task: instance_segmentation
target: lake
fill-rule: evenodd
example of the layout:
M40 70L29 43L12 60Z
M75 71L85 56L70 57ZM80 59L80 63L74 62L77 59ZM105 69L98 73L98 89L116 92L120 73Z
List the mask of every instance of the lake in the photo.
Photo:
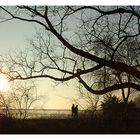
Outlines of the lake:
M28 110L27 111L27 118L40 118L51 119L49 118L54 119L66 119L71 118L71 110L53 109L30 109ZM13 109L9 109L10 116L12 116L16 118L18 118L18 117L21 111L22 113L23 114L24 114L26 110L22 109L23 110ZM90 116L88 115L92 112L88 110L80 110L78 111L78 115L81 119L81 117L85 117ZM7 113L6 109L0 109L0 114L2 114L6 115L8 112Z

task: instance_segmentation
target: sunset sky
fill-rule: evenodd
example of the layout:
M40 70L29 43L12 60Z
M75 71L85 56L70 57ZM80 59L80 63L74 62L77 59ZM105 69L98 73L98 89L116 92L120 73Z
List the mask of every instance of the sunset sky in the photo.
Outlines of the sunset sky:
M115 1L111 0L44 0L0 0L0 134L14 134L13 137L5 137L14 140L32 138L36 140L50 137L51 135L57 139L66 140L90 139L94 139L92 134L138 134L140 127L140 60L140 0L119 0ZM114 137L106 137L99 135L98 139L102 139L112 140ZM7 77L1 74L7 72ZM72 106L78 104L78 109ZM21 137L16 134L25 134ZM26 137L25 133L34 135L30 135ZM61 134L68 134L70 137L63 135ZM12 5L17 7L12 9ZM123 138L117 136L116 139ZM134 7L139 4L138 8ZM3 22L6 18L7 22ZM125 136L128 140L130 138Z
M64 84L61 84L57 86L55 86L55 84L53 80L46 79L35 79L35 81L37 80L37 85L38 83L37 89L38 95L44 96L41 103L38 103L44 108L63 109L70 109L73 102L73 97L74 99L78 98L79 94L77 89L75 85L75 81L77 84L79 83L74 80L67 83L69 83L68 85ZM0 55L5 55L9 53L9 51L22 49L23 50L28 47L30 47L29 43L28 43L27 39L31 38L35 33L38 27L36 24L18 21L17 20L13 20L4 23L0 23ZM39 106L35 106L36 109Z
M68 81L67 84L61 84L61 83L57 86L54 85L56 84L52 81L54 80L46 79L37 79L38 87L37 85L37 90L38 94L43 96L42 102L40 103L44 108L63 109L70 109L72 104L74 103L74 100L72 99L76 99L80 97L77 87L78 82L75 80ZM23 50L30 46L26 39L28 39L32 38L38 28L39 28L37 24L29 23L16 20L11 20L13 21L3 22L5 23L0 23L0 55L3 55L8 54L9 51L21 49ZM38 105L34 107L38 109ZM82 3L83 5L86 3ZM87 4L87 1L83 1L86 2Z

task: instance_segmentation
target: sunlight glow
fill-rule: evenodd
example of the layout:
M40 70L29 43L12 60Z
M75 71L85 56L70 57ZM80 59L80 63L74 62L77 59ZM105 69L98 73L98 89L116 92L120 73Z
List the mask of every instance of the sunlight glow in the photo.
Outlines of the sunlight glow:
M9 87L8 81L5 76L1 75L0 76L0 92L4 92L8 91Z

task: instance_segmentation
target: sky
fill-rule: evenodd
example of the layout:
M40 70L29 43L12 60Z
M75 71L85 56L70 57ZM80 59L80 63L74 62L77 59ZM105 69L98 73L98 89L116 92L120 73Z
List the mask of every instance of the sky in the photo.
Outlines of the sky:
M4 53L10 50L14 50L16 48L25 48L26 46L26 38L31 37L34 33L34 27L30 24L26 22L22 22L15 20L11 21L5 22L4 23L0 23L0 32L1 30L0 35L1 33L0 42L0 49L1 53Z
M18 22L11 23L10 22L6 23L0 24L0 54L3 53L7 52L10 49L18 48L22 48L26 47L26 40L25 42L26 36L29 37L34 33L34 29L33 26L22 22L18 23ZM76 138L84 139L86 138L91 139L95 138L99 139L103 139L112 140L112 138L119 139L124 139L124 137L128 139L130 139L134 138L134 139L138 138L138 135L134 136L129 135L129 137L125 135L121 136L117 135L114 137L114 135L107 136L107 137L103 135L97 135L93 137L93 135L85 135L85 138L84 135L77 135L77 138L76 135L69 135L69 137L68 137L65 135L64 134L62 138L62 135L55 135L57 138L62 140L67 138L68 139L78 139ZM37 1L29 0L10 0L4 1L6 0L1 0L0 3L0 4L4 5L9 4L7 5L24 4L29 4L34 5L35 3L40 4L46 4L46 0ZM74 0L69 0L71 4L71 2L76 3L74 2L81 4L86 4L84 5L91 3L91 1L94 2L95 5L98 5L100 3L101 5L108 4L109 1L110 3L110 0L103 0L99 2L99 0L78 0L78 2ZM45 86L44 90L42 92L46 93L48 92L50 93L49 96L54 96L59 93L57 92L56 91L56 90L60 90L60 88L53 90L52 86L48 86L54 83L50 82L47 83L49 90L46 89L46 79L45 81L44 79L42 84L40 84L40 88ZM44 136L46 140L46 136L44 135L35 136L31 135L30 138L25 135L22 135L23 139L27 138L31 139L31 137L35 139L40 139L40 136L43 140ZM129 0L125 1L123 0L123 3L129 3L129 5L133 4L139 4L140 2L139 0ZM77 93L77 91L72 89L74 87L69 87L69 90L67 90L67 87L63 87L65 88L65 93L69 94L75 92L73 93ZM0 137L4 138L7 136L10 139L15 139L19 140L19 137L21 140L21 136L16 136L15 138L15 135L11 136L12 135L5 135ZM52 107L52 102L54 105L54 98L53 98L48 101L50 103L46 103L46 106L51 107ZM47 4L49 2L50 4L54 3L53 5L57 3L58 5L58 0L47 0ZM111 3L115 5L117 3L122 3L122 0L116 0L118 1L111 0ZM60 99L63 103L59 104L59 107L62 107L64 102L65 106L66 105L66 101L61 98L62 99ZM61 2L60 4L60 0L59 0L59 4L61 5L65 3L69 1L67 0L61 0ZM54 138L54 134L53 137L50 135L49 134L49 138ZM68 108L70 107L70 103L67 107ZM54 92L49 92L52 90ZM18 25L18 26L15 25L19 24ZM17 29L18 27L18 31Z
M42 98L40 103L36 105L34 105L34 108L39 108L37 107L43 106L43 108L52 109L70 109L73 102L73 98L78 98L79 94L77 88L71 83L75 83L77 81L72 82L70 81L68 85L70 86L66 86L66 84L59 84L57 87L54 82L54 81L47 79L37 79L37 89L38 95L42 96L44 98ZM27 39L32 38L36 31L37 25L33 24L34 23L23 22L16 20L11 20L13 21L3 22L5 23L0 23L0 55L6 55L10 52L9 51L15 50L13 51L20 49L24 50L25 48L30 47L27 41Z
M35 106L33 107L36 108L41 107L49 109L70 109L72 104L74 103L74 102L73 98L77 99L79 97L79 93L75 83L79 83L74 80L68 82L68 85L64 84L60 84L57 86L55 86L55 84L52 80L46 79L38 79L37 81L38 85L37 90L38 94L42 96L43 97L42 102L40 102ZM0 55L2 54L6 54L10 51L8 50L24 49L28 47L27 39L32 37L35 33L37 25L33 24L34 23L22 22L17 20L13 20L4 23L0 23ZM87 0L86 3L88 3Z

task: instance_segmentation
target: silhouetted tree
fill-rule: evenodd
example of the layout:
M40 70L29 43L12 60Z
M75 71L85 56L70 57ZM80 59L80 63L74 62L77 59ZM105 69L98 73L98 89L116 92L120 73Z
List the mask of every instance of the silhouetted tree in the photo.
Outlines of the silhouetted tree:
M0 115L6 117L11 117L10 110L9 110L11 106L10 105L11 102L10 97L6 96L2 93L0 95L0 111L1 109Z
M120 105L121 101L120 99L115 96L113 96L109 94L109 95L104 96L104 100L102 101L101 105L105 118L112 120L117 117L118 117L117 114L117 113L121 112L120 109L121 109L119 105Z
M133 121L135 120L137 116L138 110L136 107L135 103L131 101L129 103L128 101L127 108L126 107L126 103L125 103L120 99L114 95L112 96L110 93L109 95L105 95L104 98L104 99L101 104L102 110L103 110L103 114L105 119L108 120L113 123L113 121Z
M6 93L5 94L3 93L0 94L0 115L4 116L9 118L16 117L20 119L26 119L27 115L28 117L28 112L30 108L31 108L33 104L39 100L41 96L37 96L37 93L35 89L36 87L34 83L32 82L20 82L12 84L12 89L10 90Z
M92 94L84 89L80 86L79 89L80 94L78 99L74 99L74 100L81 108L85 110L85 115L89 115L86 117L92 118L92 119L96 117L96 111L97 113L99 109L100 111L100 103L102 99L102 95L98 95Z
M40 97L39 95L38 97L35 84L32 82L17 82L13 84L12 89L9 96L10 96L11 101L12 101L10 105L11 105L12 109L16 109L16 112L11 112L11 113L14 117L18 117L18 118L23 120L27 118L28 116L29 110L33 105L35 103L39 100L40 100L41 95Z
M26 6L8 7L0 6L2 17L0 21L2 22L14 19L38 24L44 31L38 33L36 38L30 42L34 49L28 52L23 52L11 55L8 59L2 61L7 63L2 64L1 72L7 74L10 80L20 79L22 80L36 78L50 78L57 81L67 81L71 79L77 78L82 85L87 90L91 93L101 95L115 90L129 88L135 89L140 91L140 87L139 82L140 78L139 63L139 55L137 55L135 61L130 65L125 61L121 60L126 57L126 51L124 43L129 39L138 38L139 42L140 26L139 22L140 16L139 12L140 10L139 6L110 6L106 7L102 6L33 6ZM125 75L130 75L133 77L133 81L125 81L125 80L121 83L111 82L114 80L114 76L112 73L112 69ZM100 75L103 70L104 74L104 80L102 80L99 75L98 81L96 80L97 76L96 74ZM99 89L98 83L103 84ZM138 53L140 49L139 44L137 49ZM90 74L91 80L87 78ZM133 46L130 47L133 49Z

